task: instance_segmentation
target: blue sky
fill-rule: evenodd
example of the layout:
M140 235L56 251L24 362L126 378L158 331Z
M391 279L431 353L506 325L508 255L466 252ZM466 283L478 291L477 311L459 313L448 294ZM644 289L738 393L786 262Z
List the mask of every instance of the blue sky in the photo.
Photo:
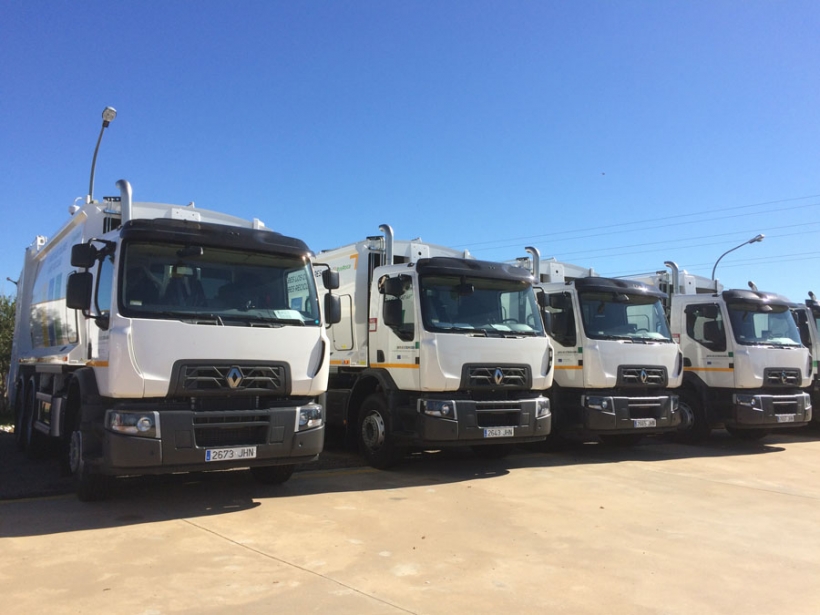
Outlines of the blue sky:
M185 203L261 219L274 230L304 239L316 252L377 234L379 224L390 223L398 236L469 249L478 258L507 261L534 244L544 256L591 267L605 276L661 270L666 259L706 277L720 254L761 232L767 239L733 252L721 261L716 276L729 287L746 287L747 281L802 302L808 290L820 291L820 3L813 1L449 1L227 2L195 1L91 2L0 0L0 200L2 207L0 277L18 278L25 247L39 234L50 235L67 219L68 206L87 193L90 164L105 105L119 112L104 137L97 165L95 197L116 193L114 183L122 177L132 182L135 200ZM15 286L3 280L0 292L13 295Z

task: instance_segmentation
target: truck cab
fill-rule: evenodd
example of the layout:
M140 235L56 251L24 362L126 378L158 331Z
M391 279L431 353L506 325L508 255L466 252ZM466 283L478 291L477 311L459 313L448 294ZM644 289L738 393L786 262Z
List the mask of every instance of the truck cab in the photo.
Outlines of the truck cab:
M550 333L555 350L555 379L549 394L553 416L553 438L597 438L605 443L622 445L635 444L645 435L673 431L681 424L676 389L682 382L682 356L670 333L662 304L663 294L643 283L597 276L591 269L552 260L541 262L536 248L527 248L533 257L518 260L536 273L538 290L544 294Z
M774 429L803 425L812 419L812 406L809 396L804 390L811 384L812 361L809 349L804 346L790 309L792 303L785 297L773 293L742 289L724 290L719 282L679 271L674 263L666 261L672 272L656 273L655 281L666 294L672 333L679 342L684 358L684 380L681 392L681 410L683 417L680 436L684 441L701 441L715 428L723 427L738 438L750 440L762 438Z
M820 406L820 304L813 292L809 292L809 298L802 304L794 304L791 309L799 331L802 342L811 352L812 362L811 385L806 389L810 396L813 408ZM820 413L812 412L812 422L816 425L820 424Z
M542 392L552 384L552 350L542 324L541 311L534 292L532 276L524 269L504 264L476 260L455 250L418 241L394 241L390 227L382 224L385 235L319 254L318 258L340 274L341 321L331 327L331 373L327 397L328 423L344 426L350 442L355 442L368 462L375 467L389 467L398 461L406 450L468 445L487 457L504 455L514 444L543 440L551 430L549 402Z
M80 499L104 498L113 476L248 467L260 481L274 483L286 481L297 464L315 459L324 445L324 412L317 400L327 387L329 351L311 253L303 241L272 232L259 222L190 206L134 202L130 183L120 180L120 195L74 209L70 221L50 240L40 238L28 249L19 287L13 364L9 379L21 447L36 455L51 438L60 444L63 468L74 475ZM334 313L335 298L327 295L325 313ZM335 274L323 277L327 286L334 287Z

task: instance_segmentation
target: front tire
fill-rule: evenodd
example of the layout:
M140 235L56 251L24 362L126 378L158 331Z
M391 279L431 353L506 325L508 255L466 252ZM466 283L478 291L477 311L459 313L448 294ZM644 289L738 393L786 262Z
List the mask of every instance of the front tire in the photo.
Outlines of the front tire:
M250 473L255 480L260 483L270 485L276 485L284 483L290 479L295 469L295 465L291 464L287 465L259 466L250 468Z
M396 446L391 431L390 417L387 411L387 404L383 396L379 394L372 394L366 398L362 404L358 414L357 431L359 450L369 465L378 469L387 469L397 464L403 456L403 450Z
M688 391L679 394L679 411L681 414L681 424L679 430L674 434L673 439L677 442L687 444L696 444L701 443L708 437L711 432L711 427L708 421L705 409L697 400L695 395Z
M113 478L106 475L94 473L84 458L83 434L79 426L79 416L70 437L68 457L70 469L73 477L77 498L83 502L104 501L110 494Z

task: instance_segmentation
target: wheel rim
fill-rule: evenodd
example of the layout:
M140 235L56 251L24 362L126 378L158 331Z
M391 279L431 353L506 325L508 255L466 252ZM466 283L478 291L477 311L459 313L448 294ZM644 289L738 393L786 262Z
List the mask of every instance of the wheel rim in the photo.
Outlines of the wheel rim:
M372 451L376 451L384 445L386 428L383 418L378 412L370 412L364 419L362 424L361 433L363 443L368 450Z
M72 474L77 475L81 469L82 455L82 433L78 430L73 432L70 439L69 456L69 464Z
M680 431L688 431L693 429L695 422L695 418L693 408L686 402L680 399L679 404L679 411L681 414L681 418Z

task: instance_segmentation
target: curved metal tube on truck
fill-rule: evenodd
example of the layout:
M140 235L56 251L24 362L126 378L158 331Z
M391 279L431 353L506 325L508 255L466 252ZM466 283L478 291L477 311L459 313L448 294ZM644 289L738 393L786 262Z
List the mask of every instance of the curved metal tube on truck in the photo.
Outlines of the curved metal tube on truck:
M393 230L391 226L387 224L383 224L378 227L385 235L385 265L393 265L393 258L394 236Z
M540 251L535 247L526 247L524 250L531 254L532 258L533 265L532 269L532 273L535 279L536 283L540 283Z
M121 225L131 220L132 212L132 188L130 184L127 180L121 179L116 182L117 189L119 188L121 196Z

